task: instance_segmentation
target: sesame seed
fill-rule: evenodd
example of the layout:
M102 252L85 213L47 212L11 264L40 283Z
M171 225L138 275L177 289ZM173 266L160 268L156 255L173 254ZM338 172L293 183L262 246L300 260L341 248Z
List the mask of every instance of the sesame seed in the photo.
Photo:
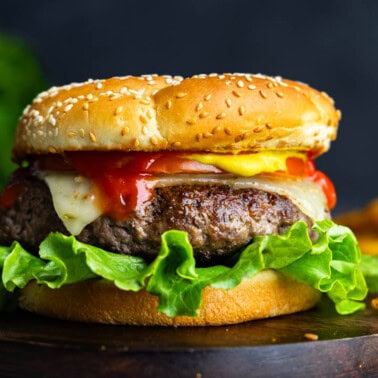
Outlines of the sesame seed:
M143 126L142 128L142 132L145 136L148 132L148 128L145 126Z
M241 97L240 93L235 90L233 90L232 93L234 96L239 98L240 97Z
M207 112L202 112L199 114L199 118L201 119L205 118L209 116L209 113Z
M281 98L285 97L284 96L283 92L279 91L276 92L277 97Z
M69 132L67 135L69 138L76 137L77 133L75 132Z
M123 106L118 106L115 111L114 113L115 115L119 115L123 110Z
M265 99L267 98L267 96L263 90L259 90L259 93L262 98Z
M56 148L55 148L51 146L49 146L48 149L50 153L56 153L57 152Z
M158 141L157 137L153 136L150 138L151 145L152 143L155 147L158 143Z
M93 132L89 132L89 136L91 141L94 143L95 143L97 139L96 138L95 134Z
M166 104L166 108L169 109L171 109L172 105L172 101L170 100L168 100Z
M98 82L96 85L96 89L101 89L103 86L101 82Z
M252 85L248 85L248 89L251 90L257 89L256 88L256 86L251 84Z
M240 116L242 116L245 112L245 107L242 105L241 105L238 110Z
M188 94L185 92L179 92L176 94L176 98L177 98L179 99L184 97Z
M74 104L69 104L65 106L64 111L64 112L68 112L72 109L73 105Z
M238 135L235 139L236 144L237 143L245 139L246 135L245 133L243 134Z
M228 108L230 108L232 104L232 103L231 99L226 99L225 102Z
M224 129L225 134L229 135L233 134L231 132L231 129L227 127L225 128Z
M121 97L120 94L114 93L116 94L112 94L109 98L110 102L111 101L115 100Z
M56 120L51 114L48 119L48 121L52 126L56 126Z
M197 112L202 110L203 106L203 104L201 101L196 107L195 109Z
M60 107L64 104L60 101L57 101L56 106L58 107Z
M206 95L205 94L204 99L205 101L209 101L211 99L212 95L210 94Z
M140 117L139 118L142 123L146 124L148 122L145 116L144 115L140 115Z
M149 119L152 119L154 114L152 109L148 109L146 114Z
M238 80L237 83L237 87L242 88L244 87L244 82L242 80Z
M83 139L85 135L85 131L82 127L79 131L80 136L81 136Z
M272 128L272 127L268 122L266 125L265 123L265 127L269 130L273 129Z
M192 118L189 119L185 122L190 125L194 125L196 122L196 120Z
M202 133L200 133L196 134L196 138L195 136L196 140L197 141L199 142L203 135Z
M139 140L137 139L139 138L134 138L133 142L132 143L135 148L139 146L140 144Z
M83 110L87 111L89 108L89 104L88 103L84 103L82 109L83 107Z
M142 104L146 105L150 104L151 100L150 98L144 98L139 102Z
M219 113L216 117L216 119L220 120L225 118L226 117L226 113L222 112L223 113Z
M92 95L91 93L86 96L86 97L88 100L92 100L93 98L93 93Z
M251 82L253 81L252 77L250 75L246 75L245 77L246 81Z
M266 85L266 87L270 89L273 88L274 85L273 82L268 82Z
M172 145L170 146L175 147L180 147L181 146L181 142L177 141L170 144Z
M123 136L128 134L130 130L129 129L128 127L123 127L121 131L121 135Z
M204 139L205 138L209 138L213 137L213 134L211 132L207 132L203 134Z
M218 132L222 129L221 126L217 126L213 128L211 132L213 133L211 134L214 134Z
M262 131L264 129L260 126L257 127L252 130L256 133L258 133Z

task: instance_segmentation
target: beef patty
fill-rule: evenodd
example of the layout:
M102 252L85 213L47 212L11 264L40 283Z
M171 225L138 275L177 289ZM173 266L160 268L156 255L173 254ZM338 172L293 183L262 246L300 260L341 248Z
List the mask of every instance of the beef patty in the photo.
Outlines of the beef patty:
M113 252L141 256L150 259L157 255L160 247L160 236L165 230L176 229L186 231L193 246L196 261L200 264L220 263L251 242L254 236L268 234L281 234L294 222L301 220L311 224L310 219L305 215L286 197L256 189L237 189L224 185L217 186L184 185L170 187L156 188L152 199L147 202L130 217L122 221L118 221L106 216L101 216L83 229L76 239ZM0 244L8 245L15 239L31 252L36 253L40 242L51 232L57 231L65 234L69 234L54 210L50 191L44 182L30 177L23 192L15 201L11 208L0 212Z

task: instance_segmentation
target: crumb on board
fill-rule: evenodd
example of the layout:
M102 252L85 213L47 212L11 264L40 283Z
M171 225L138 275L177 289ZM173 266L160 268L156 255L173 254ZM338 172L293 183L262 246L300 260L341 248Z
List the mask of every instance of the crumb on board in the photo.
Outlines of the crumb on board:
M304 336L304 338L310 341L315 341L319 339L319 336L317 334L311 333L305 333Z
M378 310L378 297L374 298L371 300L371 305L373 309Z

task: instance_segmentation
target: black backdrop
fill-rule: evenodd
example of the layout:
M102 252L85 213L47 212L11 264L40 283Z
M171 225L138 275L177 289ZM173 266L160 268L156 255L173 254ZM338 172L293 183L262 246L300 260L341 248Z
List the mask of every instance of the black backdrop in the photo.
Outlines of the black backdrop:
M327 1L283 1L211 0L127 1L115 0L93 1L67 0L63 1L43 0L28 1L2 0L0 4L0 31L22 37L31 45L39 57L50 84L56 85L93 78L101 78L116 75L151 73L191 75L195 73L226 72L258 72L300 80L329 93L343 113L339 136L329 152L318 160L317 165L333 179L339 194L337 212L362 205L377 195L378 173L377 145L378 129L376 114L378 106L378 1L331 0Z

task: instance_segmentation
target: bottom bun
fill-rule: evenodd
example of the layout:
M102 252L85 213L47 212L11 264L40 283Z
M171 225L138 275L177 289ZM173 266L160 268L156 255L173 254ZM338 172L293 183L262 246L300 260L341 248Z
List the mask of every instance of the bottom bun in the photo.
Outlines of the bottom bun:
M219 325L239 323L251 320L277 316L306 310L314 306L320 299L320 292L305 285L292 280L273 270L265 270L250 279L245 279L235 288L228 290L217 289L210 287L205 288L203 292L203 299L198 317L179 316L171 318L157 311L158 303L158 297L150 294L143 290L138 292L124 291L117 288L110 282L98 279L94 279L75 284L67 285L59 289L51 289L44 285L39 285L33 282L20 291L19 302L20 307L31 312L68 320L114 324L144 325L187 326L196 326Z

